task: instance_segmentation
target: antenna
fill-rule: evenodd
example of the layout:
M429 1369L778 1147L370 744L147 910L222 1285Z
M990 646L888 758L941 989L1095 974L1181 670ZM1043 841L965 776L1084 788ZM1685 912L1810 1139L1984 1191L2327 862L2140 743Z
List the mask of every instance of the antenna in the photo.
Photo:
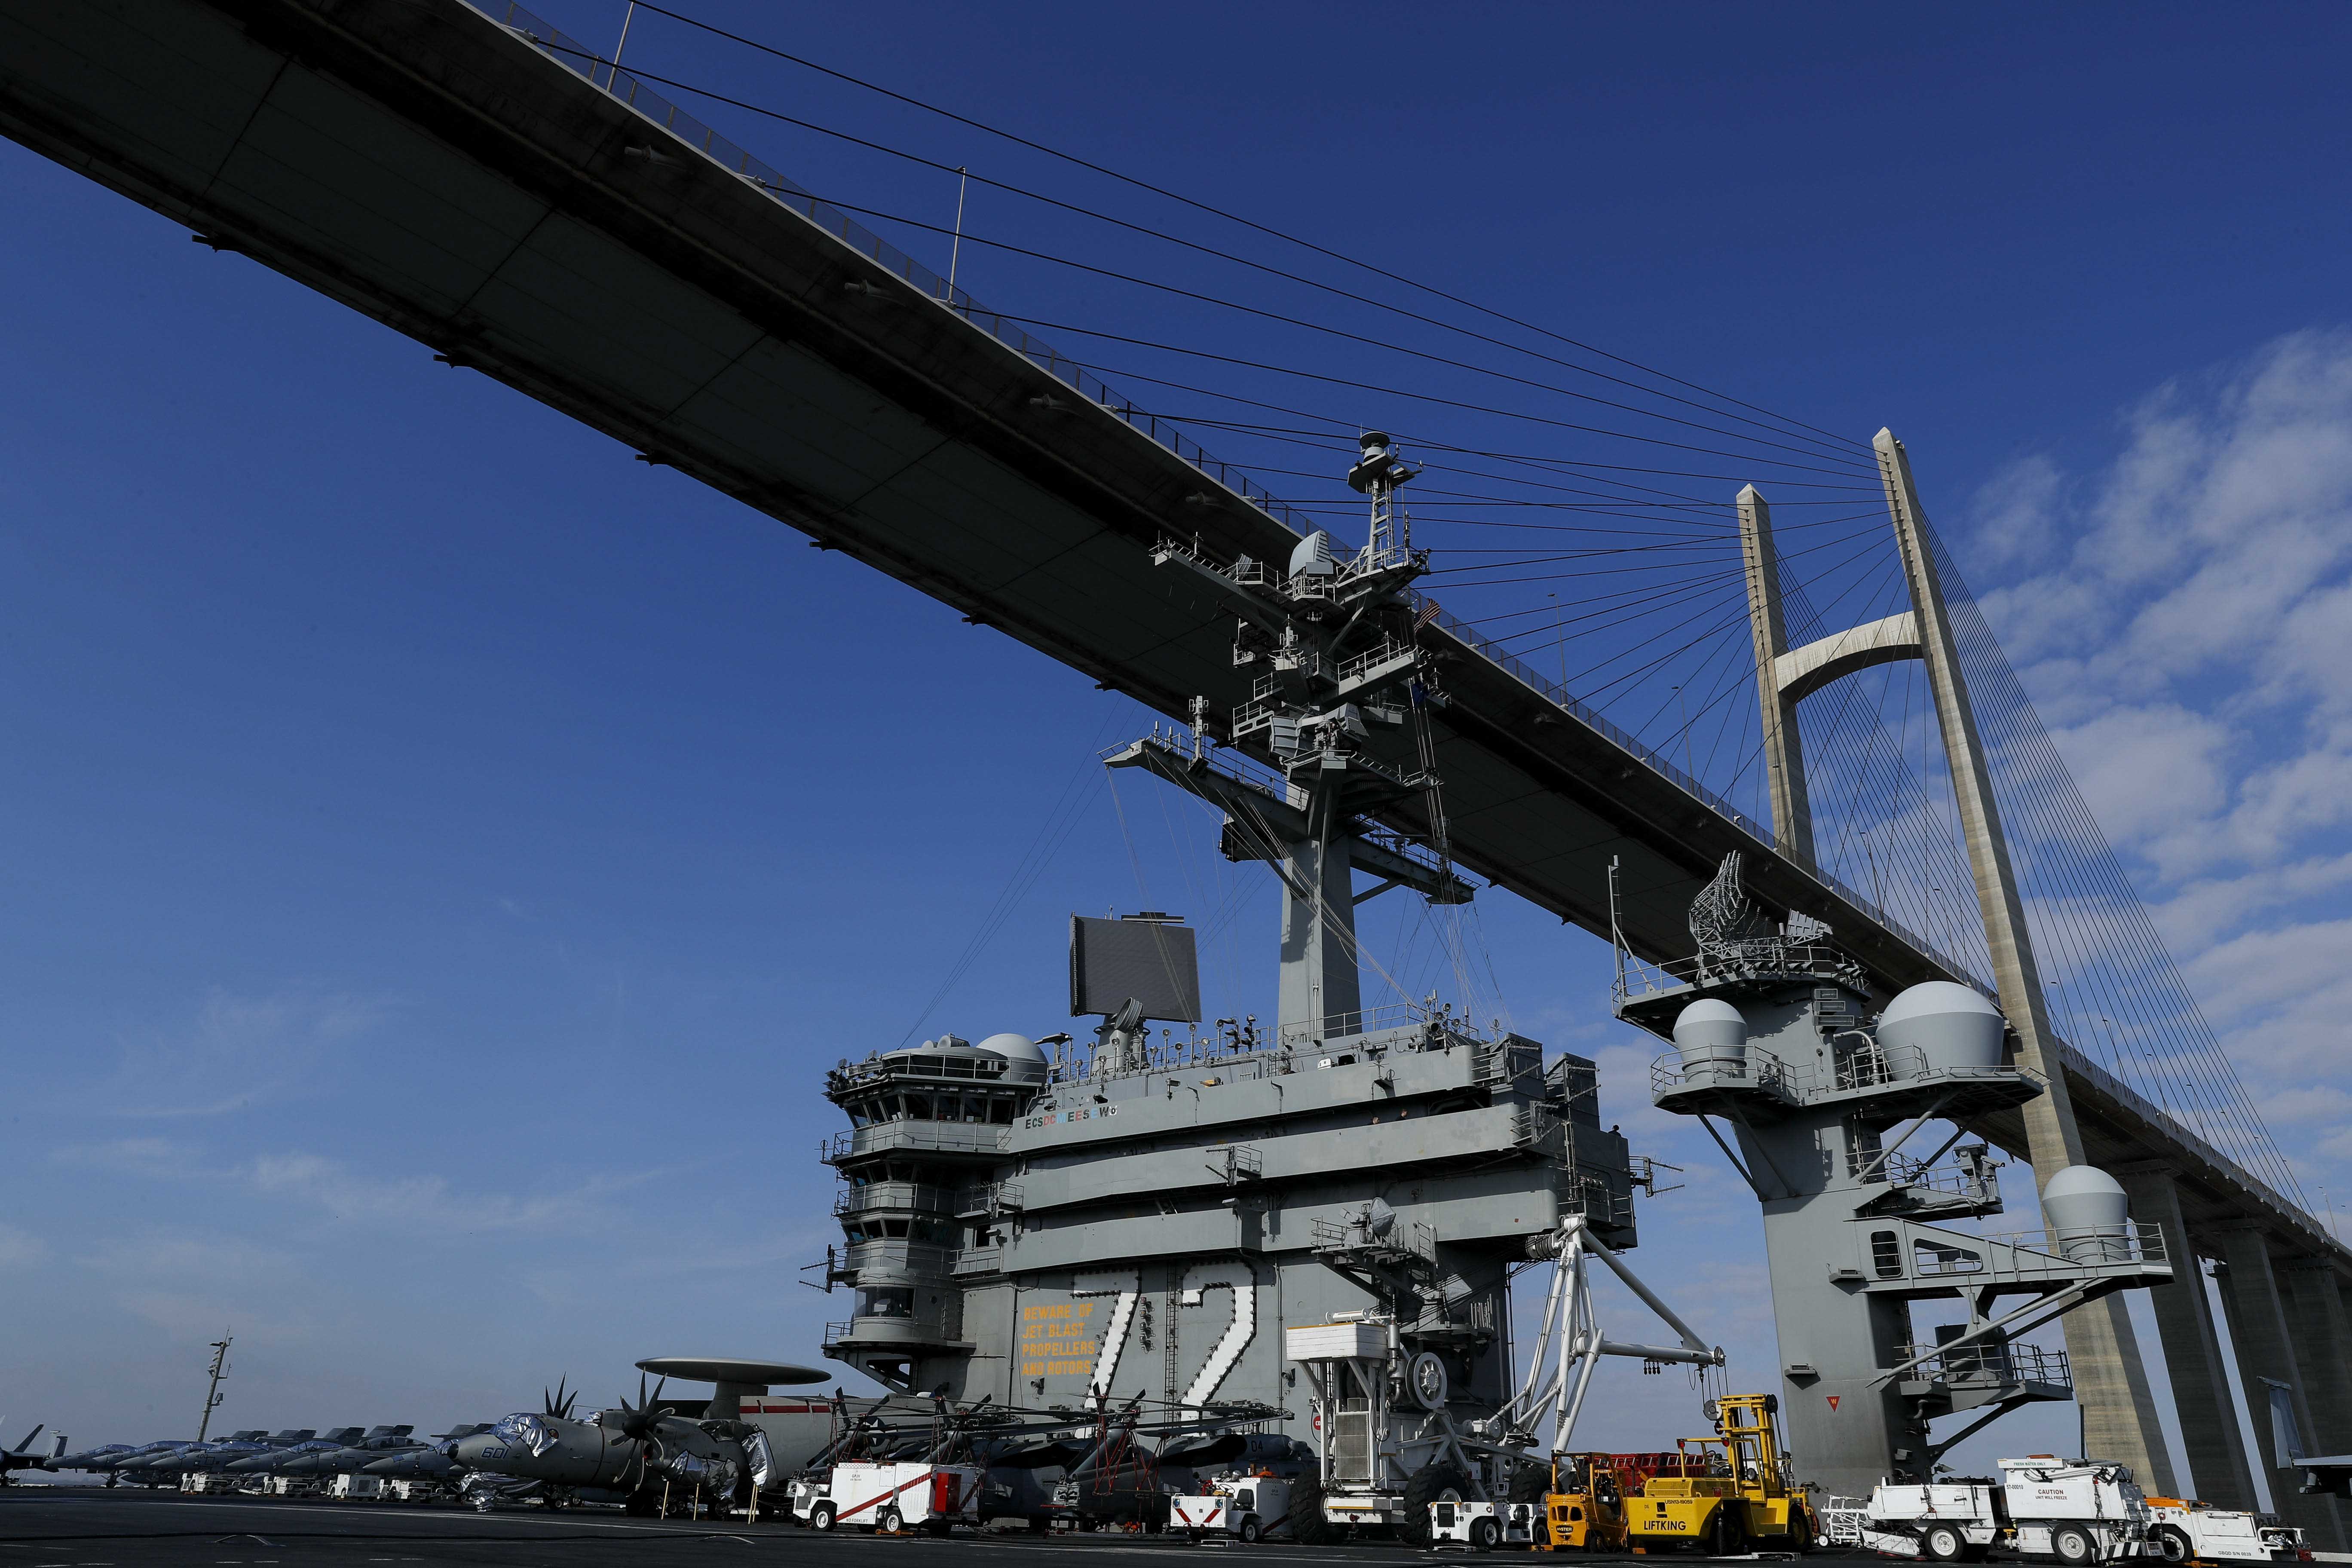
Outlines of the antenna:
M1366 431L1360 436L1360 458L1347 477L1350 487L1370 497L1371 504L1370 536L1362 562L1363 570L1375 570L1410 557L1409 516L1394 507L1394 490L1415 477L1419 471L1397 455L1391 437L1383 431Z
M212 1413L221 1405L225 1397L219 1391L219 1384L231 1369L226 1359L233 1337L225 1331L224 1339L210 1345L215 1352L209 1368L209 1384L196 1441L200 1443L205 1439Z
M1625 949L1620 920L1618 889L1620 858L1613 855L1608 869L1607 885L1612 942L1615 965L1615 994L1622 999L1625 994Z

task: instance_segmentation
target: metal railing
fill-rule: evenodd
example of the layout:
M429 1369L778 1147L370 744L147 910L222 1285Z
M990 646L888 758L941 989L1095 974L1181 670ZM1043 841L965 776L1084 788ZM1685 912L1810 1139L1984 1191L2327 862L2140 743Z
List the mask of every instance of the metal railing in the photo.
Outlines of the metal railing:
M1683 1057L1679 1050L1667 1052L1654 1059L1649 1069L1654 1097L1689 1087L1756 1088L1791 1100L1802 1100L1811 1071L1793 1068L1768 1051L1750 1045L1740 1058L1727 1055Z
M1895 1367L1910 1366L1906 1375L1922 1380L1959 1384L1990 1384L2032 1383L2072 1388L2071 1369L2066 1352L2024 1342L1979 1341L1958 1344L1941 1351L1927 1345L1897 1345L1894 1351Z
M2127 1221L2119 1226L2096 1232L2053 1233L2046 1227L1977 1237L1953 1232L1948 1241L1916 1236L1908 1257L1896 1256L1906 1276L1922 1279L1966 1278L1987 1280L2065 1280L2079 1278L2086 1268L2164 1264L2168 1261L2160 1226ZM1882 1278L1885 1278L1884 1258L1875 1261Z
M992 1124L898 1120L843 1131L819 1144L819 1157L830 1163L849 1157L905 1151L941 1153L992 1153L1002 1151L1011 1128Z
M1998 1199L1999 1185L1989 1167L1981 1175L1964 1165L1929 1165L1924 1159L1902 1153L1883 1154L1869 1151L1849 1150L1844 1157L1846 1175L1873 1183L1883 1183L1972 1199Z
M956 1195L950 1188L929 1184L896 1182L881 1182L847 1185L837 1192L831 1210L836 1217L864 1210L887 1210L895 1212L927 1211L942 1215L950 1213Z
M1443 1028L1446 1033L1475 1043L1483 1043L1487 1037L1465 1017L1455 1013L1448 1004L1433 1005L1421 1002L1400 1002L1343 1014L1330 1015L1319 1021L1305 1021L1283 1026L1277 1033L1280 1045L1295 1047L1318 1043L1343 1050L1348 1043L1367 1037L1418 1025Z

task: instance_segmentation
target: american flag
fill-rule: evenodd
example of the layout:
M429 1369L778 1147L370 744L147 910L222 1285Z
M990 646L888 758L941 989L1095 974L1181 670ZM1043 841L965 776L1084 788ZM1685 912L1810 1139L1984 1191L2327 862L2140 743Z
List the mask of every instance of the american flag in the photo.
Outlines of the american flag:
M1441 612L1441 605L1433 598L1425 598L1415 618L1414 625L1416 630L1424 627L1433 622Z

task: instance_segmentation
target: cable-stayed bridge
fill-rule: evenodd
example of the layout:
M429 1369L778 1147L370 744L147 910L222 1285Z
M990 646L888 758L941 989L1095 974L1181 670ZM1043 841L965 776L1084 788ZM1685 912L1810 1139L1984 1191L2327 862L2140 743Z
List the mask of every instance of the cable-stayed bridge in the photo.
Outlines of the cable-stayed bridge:
M446 0L169 0L66 7L0 0L0 125L10 136L185 226L206 246L247 256L731 496L1169 715L1232 714L1254 699L1215 601L1152 558L1168 542L1214 565L1286 563L1316 510L1280 500L1010 318L993 313L677 107L657 89L514 7ZM1944 902L1890 895L1877 879L1896 861L1816 819L1815 851L1783 844L1750 780L1710 789L1683 724L1681 755L1612 721L1591 684L1542 673L1545 618L1517 638L1428 603L1416 637L1437 658L1447 701L1432 721L1453 862L1657 964L1688 955L1687 908L1729 853L1745 858L1749 891L1772 912L1822 921L1887 993L1926 979L1993 980L1981 934L1942 917L1975 901L1956 847L1934 861L1933 806L1917 806L1911 883L1937 875ZM2313 1216L2183 991L2138 1028L2119 1004L2053 1007L2084 1156L2134 1182L2137 1205L2157 1203L2177 1256L2221 1258L2237 1283L2231 1336L2250 1377L2299 1373L2286 1343L2331 1321L2293 1271L2352 1279L2352 1258ZM1948 561L1927 532L2011 816L2065 838L2079 805ZM2202 1291L2158 1292L2158 1320L2202 1494L2227 1501L2246 1467ZM2119 873L2089 851L2031 916L2082 949L2064 978L2092 991L2171 973L2144 921L2065 926L2067 900L2130 898ZM1825 441L1729 414L1763 438L1758 483L1874 492L1867 445ZM1792 642L1864 621L1869 594L1823 590L1819 610L1791 588ZM1421 805L1405 797L1378 823L1408 847L1433 837ZM1975 1129L2021 1156L2027 1130L2011 1112ZM1692 691L1675 698L1722 703L1738 681Z

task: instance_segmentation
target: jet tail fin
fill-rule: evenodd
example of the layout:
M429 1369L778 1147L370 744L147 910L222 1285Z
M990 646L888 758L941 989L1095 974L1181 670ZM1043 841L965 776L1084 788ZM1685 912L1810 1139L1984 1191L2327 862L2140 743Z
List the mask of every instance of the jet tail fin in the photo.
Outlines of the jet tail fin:
M19 1455L28 1454L32 1443L45 1428L46 1424L42 1423L36 1426L10 1452Z
M60 1433L53 1436L51 1453L47 1457L51 1459L61 1458L65 1453L68 1440L66 1434Z

